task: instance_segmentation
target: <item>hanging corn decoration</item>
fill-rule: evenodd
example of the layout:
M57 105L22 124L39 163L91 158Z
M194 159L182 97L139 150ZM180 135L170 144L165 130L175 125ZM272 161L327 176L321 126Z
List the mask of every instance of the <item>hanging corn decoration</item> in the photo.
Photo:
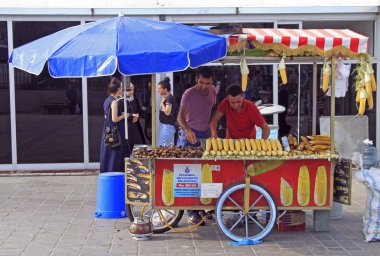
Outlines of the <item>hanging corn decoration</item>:
M286 72L285 59L286 55L283 55L283 56L280 61L278 65L278 70L279 68L280 75L283 85L286 85L287 83L287 77Z
M360 102L360 95L361 81L359 77L357 75L356 79L355 84L356 97L355 102L358 103Z
M371 78L369 73L367 72L365 72L364 78L365 82L365 86L366 94L368 102L368 107L369 109L373 109L373 104L372 91Z
M242 91L245 92L247 87L248 79L249 70L248 67L245 57L246 56L242 56L240 60L240 68L242 76Z
M369 74L370 78L371 88L373 92L375 92L377 88L376 81L374 74L374 71L372 67L372 61L370 57L369 56L366 64L366 72Z
M322 88L324 93L326 93L328 89L329 82L331 73L331 69L328 63L328 61L326 57L324 62L323 69L323 84Z
M377 88L375 77L373 72L370 74L371 82L372 91L375 92Z
M366 99L366 92L364 88L362 86L360 89L360 94L359 111L359 115L363 115L365 111Z

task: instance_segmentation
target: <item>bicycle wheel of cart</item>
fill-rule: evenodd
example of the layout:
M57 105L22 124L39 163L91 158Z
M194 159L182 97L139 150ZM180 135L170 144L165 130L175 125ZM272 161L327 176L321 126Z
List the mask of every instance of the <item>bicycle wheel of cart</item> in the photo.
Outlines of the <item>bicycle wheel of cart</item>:
M250 191L249 210L247 215L244 214L244 195L245 183L240 183L227 188L221 195L218 200L216 206L216 217L218 226L226 236L235 241L239 241L244 239L261 240L265 238L271 231L275 225L277 212L275 203L271 195L261 186L254 184L250 184Z
M127 204L127 212L129 220L133 222L135 216L143 216L150 219L150 220L153 225L153 233L163 233L169 231L170 229L165 223L158 211L162 213L165 219L169 225L173 227L177 226L181 219L184 213L184 210L157 210L153 209L150 205L144 206L139 206L135 205Z

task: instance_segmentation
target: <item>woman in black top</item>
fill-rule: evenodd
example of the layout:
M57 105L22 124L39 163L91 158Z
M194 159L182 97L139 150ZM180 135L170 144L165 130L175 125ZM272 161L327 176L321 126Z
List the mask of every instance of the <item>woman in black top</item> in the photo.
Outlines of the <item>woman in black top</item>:
M158 146L174 146L174 136L176 129L175 130L176 114L176 108L174 98L170 91L171 91L170 80L169 78L165 78L165 79L158 83L158 92L162 97L163 95L160 105L159 119L160 123L160 130Z
M139 119L142 114L141 106L138 100L134 95L134 91L135 87L131 82L130 86L127 90L127 94L126 101L128 117L128 140L131 153L135 144L146 144L145 137L143 133L143 130L139 121ZM124 97L121 97L118 101L118 105L124 112Z

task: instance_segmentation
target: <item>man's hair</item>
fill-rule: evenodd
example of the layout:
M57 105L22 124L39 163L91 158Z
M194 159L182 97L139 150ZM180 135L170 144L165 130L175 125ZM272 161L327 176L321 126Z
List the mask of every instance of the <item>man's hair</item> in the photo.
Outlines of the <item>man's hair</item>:
M205 78L212 78L213 76L213 72L210 67L204 66L203 67L199 67L197 70L196 77L198 78L199 76L203 76Z
M240 86L233 84L235 85L231 85L227 90L227 95L232 95L230 96L235 97L239 95L243 94L243 92Z

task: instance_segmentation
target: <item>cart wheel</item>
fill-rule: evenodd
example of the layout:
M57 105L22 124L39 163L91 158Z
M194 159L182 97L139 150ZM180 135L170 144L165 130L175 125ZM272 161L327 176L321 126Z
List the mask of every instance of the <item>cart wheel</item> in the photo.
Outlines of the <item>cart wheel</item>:
M261 240L267 236L271 231L275 224L277 211L275 203L270 194L265 189L258 185L250 184L250 193L249 212L246 216L244 213L244 195L245 183L239 183L241 184L234 185L225 190L219 198L216 205L216 215L217 223L222 232L231 239L235 241L239 241L243 239L248 239ZM225 210L229 208L232 209L233 206L235 210ZM235 198L239 198L240 200L234 199Z
M139 206L135 205L127 204L127 212L129 220L132 222L134 221L134 216L141 216L141 211L144 217L149 218L153 226L153 233L163 233L169 231L170 229L165 223L162 219L159 213L159 210L154 210L150 205L144 206ZM163 215L170 226L174 227L178 225L184 213L184 210L160 210Z

